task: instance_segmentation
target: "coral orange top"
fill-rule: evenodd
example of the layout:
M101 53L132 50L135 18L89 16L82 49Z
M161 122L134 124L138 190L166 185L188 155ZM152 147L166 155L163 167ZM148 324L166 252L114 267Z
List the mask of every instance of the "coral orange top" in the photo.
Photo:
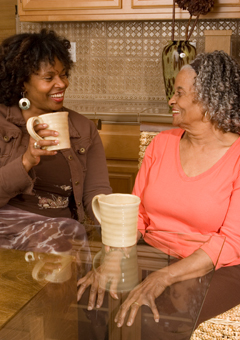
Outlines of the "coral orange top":
M181 137L184 132L182 129L172 129L160 133L155 137L146 150L144 159L136 179L133 193L141 198L141 203L139 209L138 227L146 242L154 246L162 245L162 248L180 257L186 257L199 248L203 249L210 257L215 265L218 259L217 268L233 265L240 264L240 137L216 164L200 175L193 177L188 177L184 172L180 164L179 145ZM218 257L222 242L222 235L225 240L219 260ZM184 234L188 234L188 240L186 243Z

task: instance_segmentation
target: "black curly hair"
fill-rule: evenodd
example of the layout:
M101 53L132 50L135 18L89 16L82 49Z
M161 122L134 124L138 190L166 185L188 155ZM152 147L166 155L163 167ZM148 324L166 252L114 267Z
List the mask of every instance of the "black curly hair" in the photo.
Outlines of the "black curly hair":
M69 72L73 65L69 49L71 46L70 42L66 38L58 36L54 31L43 29L38 33L23 33L14 35L4 40L0 46L0 103L10 106L18 104L19 99L22 97L23 87L24 82L28 82L31 75L40 69L40 63L45 62L52 64L50 65L55 65L55 57L65 66L67 76L69 76Z
M224 132L240 133L240 66L233 58L223 51L215 51L211 53L203 53L198 55L190 65L197 75L195 79L195 83L196 99L202 103L204 109L208 112L211 123Z

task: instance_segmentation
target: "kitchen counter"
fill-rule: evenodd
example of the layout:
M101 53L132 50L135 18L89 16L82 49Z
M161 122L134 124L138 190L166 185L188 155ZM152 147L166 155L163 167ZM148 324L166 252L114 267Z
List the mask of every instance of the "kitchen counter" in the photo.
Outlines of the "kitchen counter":
M172 123L172 118L168 107L167 102L159 101L154 102L142 101L116 101L94 100L86 100L78 101L80 100L65 99L65 106L70 108L78 112L91 119L100 119L104 122L119 123L127 122L131 123L140 123L144 121L153 122L168 123Z

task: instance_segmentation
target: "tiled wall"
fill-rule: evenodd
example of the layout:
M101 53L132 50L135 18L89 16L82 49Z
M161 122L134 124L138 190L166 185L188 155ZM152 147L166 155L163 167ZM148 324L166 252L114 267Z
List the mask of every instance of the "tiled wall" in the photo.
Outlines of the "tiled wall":
M77 58L74 70L71 75L71 84L67 92L68 100L73 103L80 100L128 101L161 102L166 105L164 86L162 75L161 56L163 48L171 38L171 21L116 21L112 22L72 22L18 23L17 32L28 32L39 31L43 26L52 29L76 43ZM193 33L191 40L196 43L197 53L204 52L204 29L232 29L232 55L240 61L240 19L228 20L209 21L203 20L199 21ZM184 39L186 21L177 21L175 27L175 39Z

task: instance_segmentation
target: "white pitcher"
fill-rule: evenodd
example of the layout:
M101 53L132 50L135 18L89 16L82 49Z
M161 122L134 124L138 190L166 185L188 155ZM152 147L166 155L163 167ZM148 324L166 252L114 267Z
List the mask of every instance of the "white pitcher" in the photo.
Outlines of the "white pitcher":
M140 202L140 198L137 196L129 194L111 194L107 195L101 194L95 196L92 201L92 207L94 214L101 225L102 235L102 244L113 247L127 247L132 246L136 244L137 236L137 230L138 210Z

